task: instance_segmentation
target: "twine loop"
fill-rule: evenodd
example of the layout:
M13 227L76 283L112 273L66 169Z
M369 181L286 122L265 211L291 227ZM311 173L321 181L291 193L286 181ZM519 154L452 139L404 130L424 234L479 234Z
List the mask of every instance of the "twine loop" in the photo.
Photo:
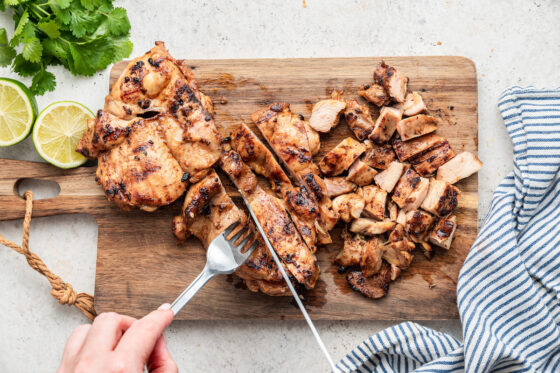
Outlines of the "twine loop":
M92 321L97 315L94 308L94 297L85 293L77 293L70 284L66 283L58 276L51 272L39 256L29 250L29 232L32 213L33 195L32 191L26 191L24 194L26 204L25 209L25 214L23 224L23 237L21 247L13 242L6 239L0 234L0 244L10 248L19 253L24 255L29 265L38 272L46 277L52 287L51 294L62 305L66 304L70 306L75 306L87 317Z

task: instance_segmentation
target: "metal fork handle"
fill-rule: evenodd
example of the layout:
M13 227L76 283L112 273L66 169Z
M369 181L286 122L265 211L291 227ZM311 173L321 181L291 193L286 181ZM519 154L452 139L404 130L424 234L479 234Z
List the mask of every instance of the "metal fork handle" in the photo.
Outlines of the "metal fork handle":
M206 265L203 270L193 281L175 300L171 305L171 309L175 316L181 310L200 289L216 274L209 271Z

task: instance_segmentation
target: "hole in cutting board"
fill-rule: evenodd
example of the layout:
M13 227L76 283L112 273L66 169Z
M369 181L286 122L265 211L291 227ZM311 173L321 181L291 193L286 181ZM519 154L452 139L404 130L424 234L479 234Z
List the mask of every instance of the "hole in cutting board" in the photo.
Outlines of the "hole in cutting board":
M59 185L57 182L49 180L44 180L29 178L25 178L17 181L15 188L21 198L26 190L31 190L33 193L33 200L54 198L59 195L61 190Z

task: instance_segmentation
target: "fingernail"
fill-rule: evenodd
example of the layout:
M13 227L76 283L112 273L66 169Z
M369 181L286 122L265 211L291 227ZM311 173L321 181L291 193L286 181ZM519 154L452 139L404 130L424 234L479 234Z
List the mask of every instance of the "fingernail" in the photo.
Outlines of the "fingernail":
M158 310L168 310L172 307L171 306L169 303L165 303L161 305L158 308Z

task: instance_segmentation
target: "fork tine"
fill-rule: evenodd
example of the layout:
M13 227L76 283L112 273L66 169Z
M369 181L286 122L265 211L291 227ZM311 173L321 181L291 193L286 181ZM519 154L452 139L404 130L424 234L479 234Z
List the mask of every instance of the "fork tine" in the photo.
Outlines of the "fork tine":
M248 235L244 237L242 241L235 245L238 250L242 253L244 253L244 249L247 245L248 243L252 241L253 237L253 236L250 231L248 231Z
M238 230L234 230L231 235L230 233L230 237L229 240L226 236L226 238L229 242L231 245L236 246L235 243L237 241L245 234L245 227L242 227Z
M240 227L241 223L238 221L232 224L227 228L224 230L223 234L226 239L228 239L228 235L229 236Z
M244 230L241 235L237 238L236 239L233 243L234 246L240 246L241 242L245 240L247 237L251 235L251 233L250 229L246 229L248 230Z
M242 257L244 261L249 257L258 246L259 245L259 241L257 240L253 240L253 242L249 246L246 251L241 254Z

